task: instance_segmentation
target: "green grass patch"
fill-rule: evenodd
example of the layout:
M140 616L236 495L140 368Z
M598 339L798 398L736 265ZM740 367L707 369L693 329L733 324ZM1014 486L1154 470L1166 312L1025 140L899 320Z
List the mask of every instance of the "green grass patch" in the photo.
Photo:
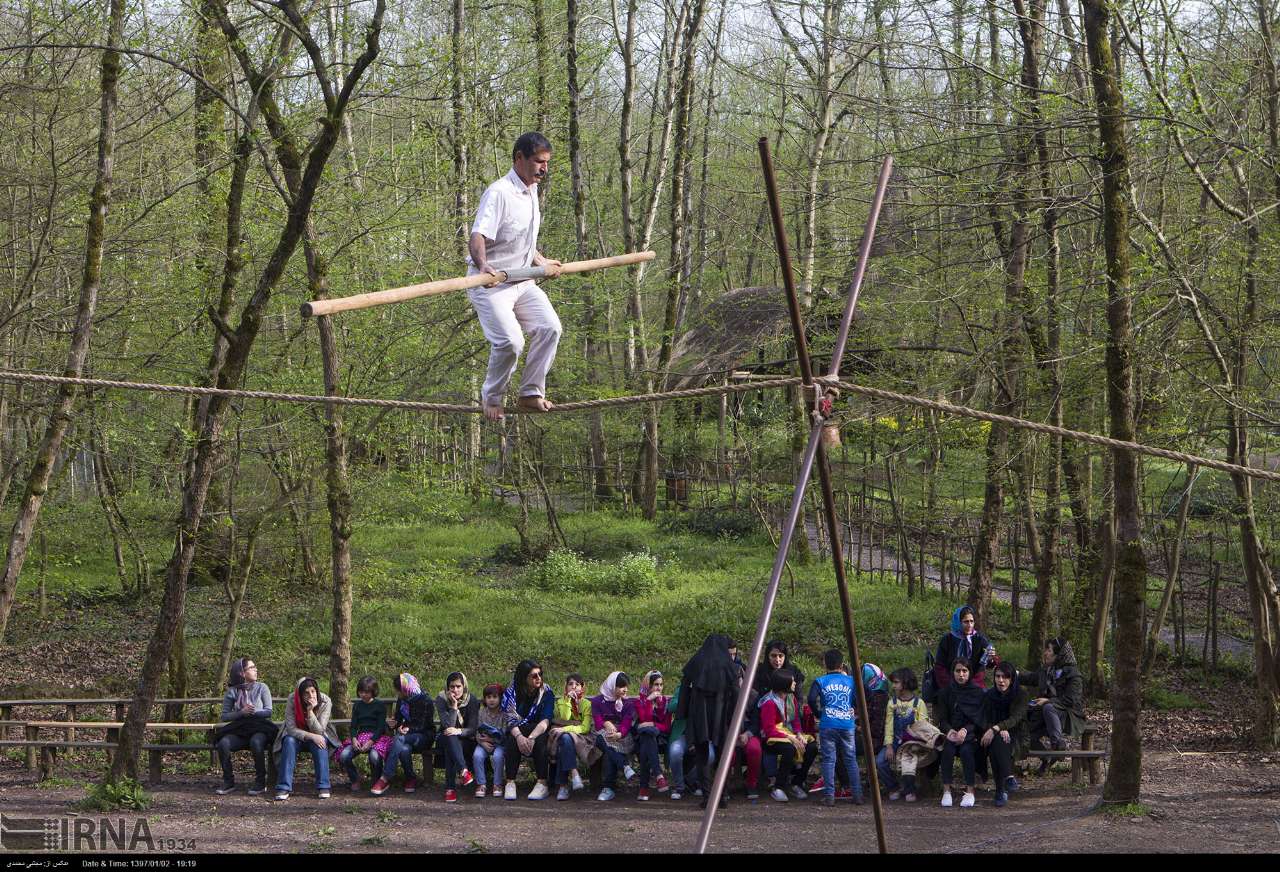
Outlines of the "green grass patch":
M1123 804L1103 804L1103 811L1109 816L1116 818L1135 818L1144 817L1149 814L1150 809L1147 805L1140 803L1125 803Z
M150 806L151 797L138 782L132 779L125 779L116 783L105 781L93 784L85 797L75 805L79 810L94 812L107 812L125 809L136 811L144 811Z

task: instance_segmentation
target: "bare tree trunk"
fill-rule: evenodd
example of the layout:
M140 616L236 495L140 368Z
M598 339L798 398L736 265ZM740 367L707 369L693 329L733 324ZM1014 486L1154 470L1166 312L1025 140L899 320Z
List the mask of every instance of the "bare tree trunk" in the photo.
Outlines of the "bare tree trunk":
M1198 467L1194 464L1187 464L1187 486L1180 500L1171 557L1169 561L1166 585L1159 604L1150 626L1142 664L1142 676L1148 675L1154 663L1156 650L1165 621L1179 580L1182 554L1193 488L1198 472Z
M120 53L115 50L122 40L125 11L124 0L111 0L106 46L101 63L101 91L96 178L90 199L85 241L85 252L75 326L64 369L64 376L80 377L87 359L102 271L106 219L113 183L117 88L120 71ZM10 536L4 573L0 580L0 642L3 641L27 550L68 427L77 390L71 384L59 388Z
M1126 199L1131 186L1121 81L1109 37L1111 8L1104 0L1081 0L1085 34L1097 108L1103 177L1103 216L1107 271L1108 342L1106 352L1107 388L1111 438L1130 441L1135 439L1134 349L1129 272L1129 219ZM1137 455L1131 450L1113 449L1115 549L1114 555L1117 626L1114 663L1112 758L1104 788L1104 800L1114 803L1131 803L1140 800L1142 753L1139 719L1141 707L1142 608L1146 582L1146 559L1142 548Z
M337 88L319 64L315 64L314 74L322 81L327 111L310 146L305 162L275 103L270 79L255 65L223 2L216 0L219 23L263 109L291 195L286 222L258 280L255 291L242 310L239 325L230 331L226 359L218 374L218 387L233 388L244 372L268 302L306 228L326 164L338 141L341 118L358 83L377 55L386 0L378 0L366 33L366 47ZM147 717L185 608L186 588L209 485L213 475L229 403L225 397L211 397L193 451L192 473L184 488L183 505L174 549L167 568L164 598L133 699L129 707L109 776L113 782L136 773L138 756ZM282 0L281 7L314 58L320 55L292 0Z
M454 200L454 220L459 260L466 258L469 238L468 225L469 214L467 193L468 181L468 154L465 125L464 88L464 54L465 0L453 0L453 16L451 72L452 102L452 137ZM540 16L541 0L534 0L535 8ZM546 96L539 93L540 102Z

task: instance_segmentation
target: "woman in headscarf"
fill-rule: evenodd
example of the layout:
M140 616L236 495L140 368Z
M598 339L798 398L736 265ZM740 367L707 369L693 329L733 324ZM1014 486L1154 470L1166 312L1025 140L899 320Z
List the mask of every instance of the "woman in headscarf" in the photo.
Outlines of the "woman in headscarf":
M417 784L413 763L413 755L430 753L435 735L434 708L431 698L422 690L416 677L408 673L401 673L392 681L399 697L396 707L396 727L393 733L395 738L384 766L382 775L371 788L371 794L377 796L384 794L396 773L397 765L403 765L405 772L404 793L415 793Z
M473 783L474 777L467 767L466 761L471 759L476 745L475 736L478 724L480 700L472 697L465 674L458 672L448 674L445 689L436 697L435 704L439 722L441 742L445 760L445 802L456 802L458 782L464 787Z
M984 634L977 630L975 613L972 607L965 605L957 608L951 618L950 631L940 639L935 656L934 678L937 690L941 691L950 683L955 662L962 660L968 664L971 684L985 689L985 669L989 661L995 654L995 648Z
M990 760L995 772L995 806L1000 807L1007 803L1009 790L1017 788L1017 782L1013 774L1013 762L1026 754L1028 742L1027 730L1028 692L1020 686L1017 670L1010 663L1002 662L995 667L993 682L994 686L986 691L984 703L987 727L980 738L981 753Z
M1064 750L1068 748L1067 736L1079 735L1087 724L1084 708L1083 680L1070 642L1061 637L1048 640L1043 650L1041 668L1035 673L1020 673L1019 678L1023 684L1038 687L1039 695L1030 702L1029 721L1031 736L1047 749ZM1046 760L1041 771L1048 767Z
M597 798L601 801L612 801L616 795L616 784L618 772L625 769L629 771L626 761L635 749L635 737L632 729L635 723L635 698L627 695L630 684L630 677L619 670L610 673L601 685L599 694L590 698L590 702L597 747L604 756L603 787ZM639 797L648 800L647 789Z
M214 738L223 772L223 782L216 792L220 795L230 794L235 788L231 753L248 748L253 754L255 772L255 784L249 791L250 796L266 792L266 750L276 735L277 728L271 721L273 702L269 687L258 679L258 669L253 660L246 657L237 659L230 665L227 691L224 695L219 727L215 732Z
M545 684L541 666L533 659L526 659L517 665L514 671L512 683L503 694L501 707L507 713L509 725L504 743L506 778L504 800L515 800L517 796L516 780L522 755L533 759L537 782L527 799L544 800L550 793L547 782L549 770L548 733L554 715L555 695Z
M331 699L320 691L314 678L302 677L287 701L282 729L277 733L273 747L277 765L276 801L288 800L292 791L293 774L299 749L304 748L311 753L314 764L316 787L320 799L330 798L329 747L337 748L339 741L336 730L330 722L332 707Z
M709 794L711 747L723 749L732 716L737 690L738 671L730 655L731 640L723 634L712 634L707 636L700 648L684 666L681 678L680 700L676 716L685 720L685 735L688 747L695 755L698 781Z

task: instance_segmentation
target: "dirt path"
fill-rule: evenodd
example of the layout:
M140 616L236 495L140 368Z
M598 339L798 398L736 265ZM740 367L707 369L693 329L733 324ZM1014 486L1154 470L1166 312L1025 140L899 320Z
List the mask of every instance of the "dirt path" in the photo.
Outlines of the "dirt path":
M444 805L439 787L375 799L364 793L352 797L341 786L327 802L309 796L309 772L302 773L301 791L283 805L241 794L217 798L213 776L172 776L154 792L154 802L144 816L154 839L194 840L197 852L509 852L550 848L560 851L632 850L641 845L669 851L688 851L693 844L702 817L690 799L674 802L662 796L642 805L628 789L614 803L596 803L592 794L579 794L568 803L464 799L455 805ZM939 808L935 798L910 807L898 802L886 807L886 827L891 851L944 852L1274 852L1280 832L1280 755L1147 753L1143 777L1146 814L1136 819L1089 813L1100 797L1100 788L1073 788L1065 775L1028 779L1005 810L993 808L989 791L980 790L977 809ZM710 848L728 853L797 850L863 853L876 849L871 808L844 804L829 810L812 801L782 805L767 800L747 804L738 789L728 810L717 817ZM34 788L32 776L9 759L0 764L0 813L19 818L57 818L73 814L72 803L83 795L82 787ZM777 842L778 822L787 822L785 845ZM113 814L133 829L138 816Z

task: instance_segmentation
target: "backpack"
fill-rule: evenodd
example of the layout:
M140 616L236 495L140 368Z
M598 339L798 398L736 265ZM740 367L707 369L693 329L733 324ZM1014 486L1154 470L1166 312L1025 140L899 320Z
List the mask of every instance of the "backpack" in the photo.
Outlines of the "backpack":
M925 650L925 667L921 682L920 695L927 705L936 703L939 691L937 686L935 672L935 659L933 653Z

